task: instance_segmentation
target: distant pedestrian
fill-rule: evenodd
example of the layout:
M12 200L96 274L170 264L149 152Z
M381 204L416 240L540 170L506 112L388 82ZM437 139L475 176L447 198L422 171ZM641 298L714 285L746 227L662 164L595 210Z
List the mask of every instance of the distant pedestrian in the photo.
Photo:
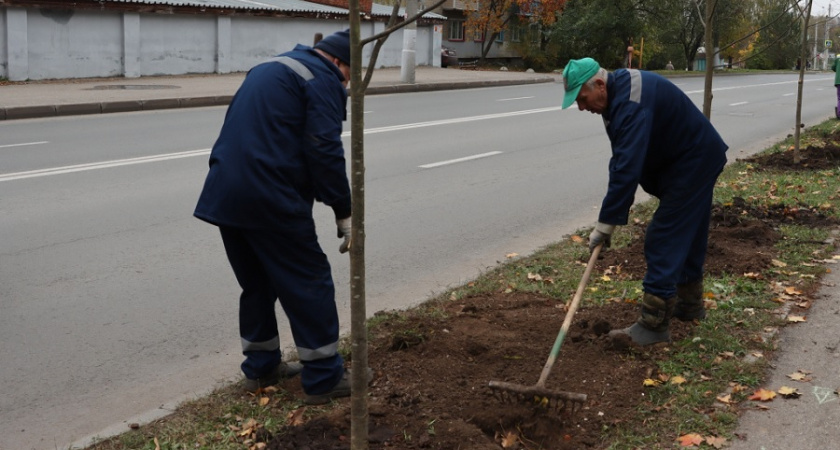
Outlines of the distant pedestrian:
M673 65L671 61L669 61L666 65L666 70L672 71L675 70Z
M831 66L831 70L835 72L834 83L836 91L837 100L837 104L835 108L835 117L840 120L840 58L835 58Z
M646 232L644 250L647 269L642 285L644 290L639 320L630 327L609 332L614 342L628 338L641 346L670 340L669 321L673 317L686 321L706 318L703 300L703 267L706 254L714 185L725 164L727 146L709 121L683 92L667 79L655 73L631 69L620 69L611 74L590 58L569 61L563 72L565 94L562 107L567 108L576 101L579 109L602 115L613 150L609 164L609 181L596 226L590 235L590 250L601 244L608 248L616 226L626 225L638 185L660 201Z
M251 392L302 372L302 384L307 403L317 404L350 394L350 386L343 359L338 353L339 326L331 267L318 242L312 213L314 201L320 201L333 209L342 254L350 248L351 218L351 197L341 136L342 124L346 117L347 85L350 74L350 44L348 31L341 31L323 38L312 47L301 45L251 69L230 103L220 134L211 151L208 174L194 213L196 217L219 227L229 262L242 291L239 304L239 326L244 359L241 368L245 375L245 389ZM303 364L282 361L274 304L278 299L288 319L299 357Z

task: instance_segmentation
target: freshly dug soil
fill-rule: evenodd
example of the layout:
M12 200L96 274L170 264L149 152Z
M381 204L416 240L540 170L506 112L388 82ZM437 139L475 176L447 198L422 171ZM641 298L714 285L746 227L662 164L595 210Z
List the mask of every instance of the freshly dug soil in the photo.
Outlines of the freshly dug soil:
M657 360L667 356L669 349L663 344L630 352L611 348L605 335L609 330L629 325L637 318L637 305L620 302L589 308L583 300L546 385L547 389L587 394L588 398L573 415L567 410L557 412L498 398L488 386L490 380L510 382L528 386L536 383L564 317L563 302L533 294L498 292L445 303L446 315L412 317L409 325L394 316L389 316L370 339L369 359L376 376L370 386L370 448L483 450L503 448L502 443L516 442L504 448L553 449L600 449L610 444L601 441L601 427L634 421L639 406L648 401L640 380L656 376ZM775 228L786 222L824 226L835 222L808 207L759 209L740 198L728 205L714 205L706 266L709 274L762 274L777 255L773 245L780 237ZM350 401L343 398L336 409L280 431L269 443L268 449L324 450L350 448ZM592 274L595 278L609 268L612 275L640 281L646 269L643 254L644 224L634 226L637 237L629 247L606 250ZM836 147L805 149L808 170L836 168L840 155ZM790 152L749 160L762 170L796 169ZM675 341L690 335L693 324L671 321ZM298 380L287 381L281 387L291 395L301 395Z

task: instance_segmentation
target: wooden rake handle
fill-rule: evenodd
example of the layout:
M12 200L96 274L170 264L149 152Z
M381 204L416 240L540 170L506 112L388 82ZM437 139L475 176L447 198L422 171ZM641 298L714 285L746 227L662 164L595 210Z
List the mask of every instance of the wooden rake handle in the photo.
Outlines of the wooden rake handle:
M536 386L541 388L545 386L546 381L555 363L561 347L572 321L573 317L577 310L585 288L603 245L599 244L592 252L583 275L565 318L546 363L542 371Z

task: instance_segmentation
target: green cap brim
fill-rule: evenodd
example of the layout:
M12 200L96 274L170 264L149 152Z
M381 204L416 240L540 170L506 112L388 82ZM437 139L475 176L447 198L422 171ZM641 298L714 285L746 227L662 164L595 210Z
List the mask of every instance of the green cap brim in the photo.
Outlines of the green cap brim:
M576 100L580 90L581 90L582 84L568 91L565 91L564 98L562 106L562 109L565 109L571 106Z

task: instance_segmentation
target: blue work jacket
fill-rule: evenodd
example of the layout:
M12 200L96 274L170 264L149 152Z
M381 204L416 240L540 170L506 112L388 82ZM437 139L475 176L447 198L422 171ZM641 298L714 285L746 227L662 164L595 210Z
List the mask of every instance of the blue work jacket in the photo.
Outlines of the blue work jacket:
M631 69L620 69L608 75L607 85L608 105L602 115L613 152L609 165L609 184L599 215L599 222L614 225L625 225L639 184L648 194L661 198L666 194L684 192L716 178L725 164L727 146L710 122L686 95L670 81L655 73Z
M346 118L347 91L342 84L344 78L339 69L308 46L297 45L295 49L251 69L229 105L220 134L211 151L208 174L194 213L196 217L219 226L255 229L278 229L313 225L312 210L315 199L333 208L337 220L351 215L351 197L341 136L343 122Z

